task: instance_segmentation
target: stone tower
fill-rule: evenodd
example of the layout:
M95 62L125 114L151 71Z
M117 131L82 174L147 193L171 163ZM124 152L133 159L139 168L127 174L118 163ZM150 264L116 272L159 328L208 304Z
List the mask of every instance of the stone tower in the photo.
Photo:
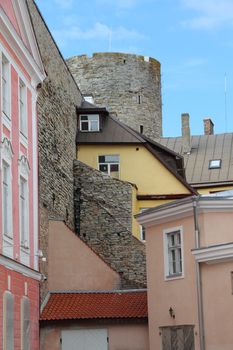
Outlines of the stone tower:
M152 58L132 54L116 53L95 53L91 58L85 55L73 57L67 60L68 65L80 88L84 96L88 97L88 101L93 103L98 106L105 107L121 121L138 131L153 139L162 135L162 114L161 91L161 86L160 63L156 60Z

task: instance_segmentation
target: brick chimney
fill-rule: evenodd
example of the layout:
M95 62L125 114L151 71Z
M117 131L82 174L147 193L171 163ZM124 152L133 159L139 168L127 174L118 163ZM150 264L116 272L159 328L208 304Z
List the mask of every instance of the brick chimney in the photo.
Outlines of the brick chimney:
M182 115L181 113L182 131L182 152L183 154L187 154L191 152L191 140L190 131L189 118L190 118L188 113L183 113Z
M211 119L212 118L206 118L203 120L204 124L204 134L207 135L213 135L214 133L214 124Z

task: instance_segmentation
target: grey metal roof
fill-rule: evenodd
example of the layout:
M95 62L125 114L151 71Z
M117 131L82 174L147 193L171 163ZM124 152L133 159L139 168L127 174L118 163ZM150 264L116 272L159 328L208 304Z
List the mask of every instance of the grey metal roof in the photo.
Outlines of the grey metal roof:
M193 185L197 184L201 185L228 184L233 183L233 133L226 133L222 134L191 136L191 150L190 154L182 154L182 137L177 137L161 138L157 141L163 144L163 145L180 154L184 157L184 165L186 173L186 178L189 184ZM209 169L209 161L215 159L221 159L221 167L217 169Z

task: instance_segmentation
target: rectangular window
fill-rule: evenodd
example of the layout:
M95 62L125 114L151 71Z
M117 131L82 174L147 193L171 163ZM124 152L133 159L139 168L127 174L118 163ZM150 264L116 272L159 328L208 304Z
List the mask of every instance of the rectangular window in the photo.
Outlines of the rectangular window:
M26 98L26 87L24 83L20 80L19 83L19 117L20 131L26 138L27 134L27 117Z
M28 236L28 198L27 181L22 177L20 177L20 228L21 246L27 248L29 247Z
M166 277L170 278L171 277L178 277L183 275L183 265L182 238L182 230L180 229L175 229L173 230L165 231L164 235L165 253L165 273Z
M10 118L10 66L8 61L4 55L2 55L2 110L5 115L9 118Z
M14 298L12 294L10 292L6 291L4 294L3 299L3 349L8 350L14 350Z
M21 300L21 349L24 350L30 350L30 301L28 297L23 297Z
M99 115L80 115L80 130L86 132L94 132L99 131Z
M140 225L140 239L143 241L145 241L145 227L142 225ZM141 208L140 210L140 214L141 213L148 209L149 208Z
M105 156L100 156L98 157L99 169L102 172L107 174L112 177L120 179L119 178L119 155L103 155Z
M11 207L12 209L11 200L12 200L11 195L11 169L9 165L5 162L3 160L2 165L2 205L3 225L3 231L4 235L5 235L12 238L12 221L11 223L12 218Z

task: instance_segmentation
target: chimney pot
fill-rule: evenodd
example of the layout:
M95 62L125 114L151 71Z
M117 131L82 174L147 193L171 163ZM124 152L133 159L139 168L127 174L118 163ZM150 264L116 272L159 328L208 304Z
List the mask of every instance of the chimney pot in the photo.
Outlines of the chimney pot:
M204 135L213 135L214 133L214 124L211 119L212 118L206 118L202 121L204 121Z
M191 138L190 131L189 118L190 118L188 113L183 113L181 114L182 130L182 153L185 154L190 153L191 151Z

